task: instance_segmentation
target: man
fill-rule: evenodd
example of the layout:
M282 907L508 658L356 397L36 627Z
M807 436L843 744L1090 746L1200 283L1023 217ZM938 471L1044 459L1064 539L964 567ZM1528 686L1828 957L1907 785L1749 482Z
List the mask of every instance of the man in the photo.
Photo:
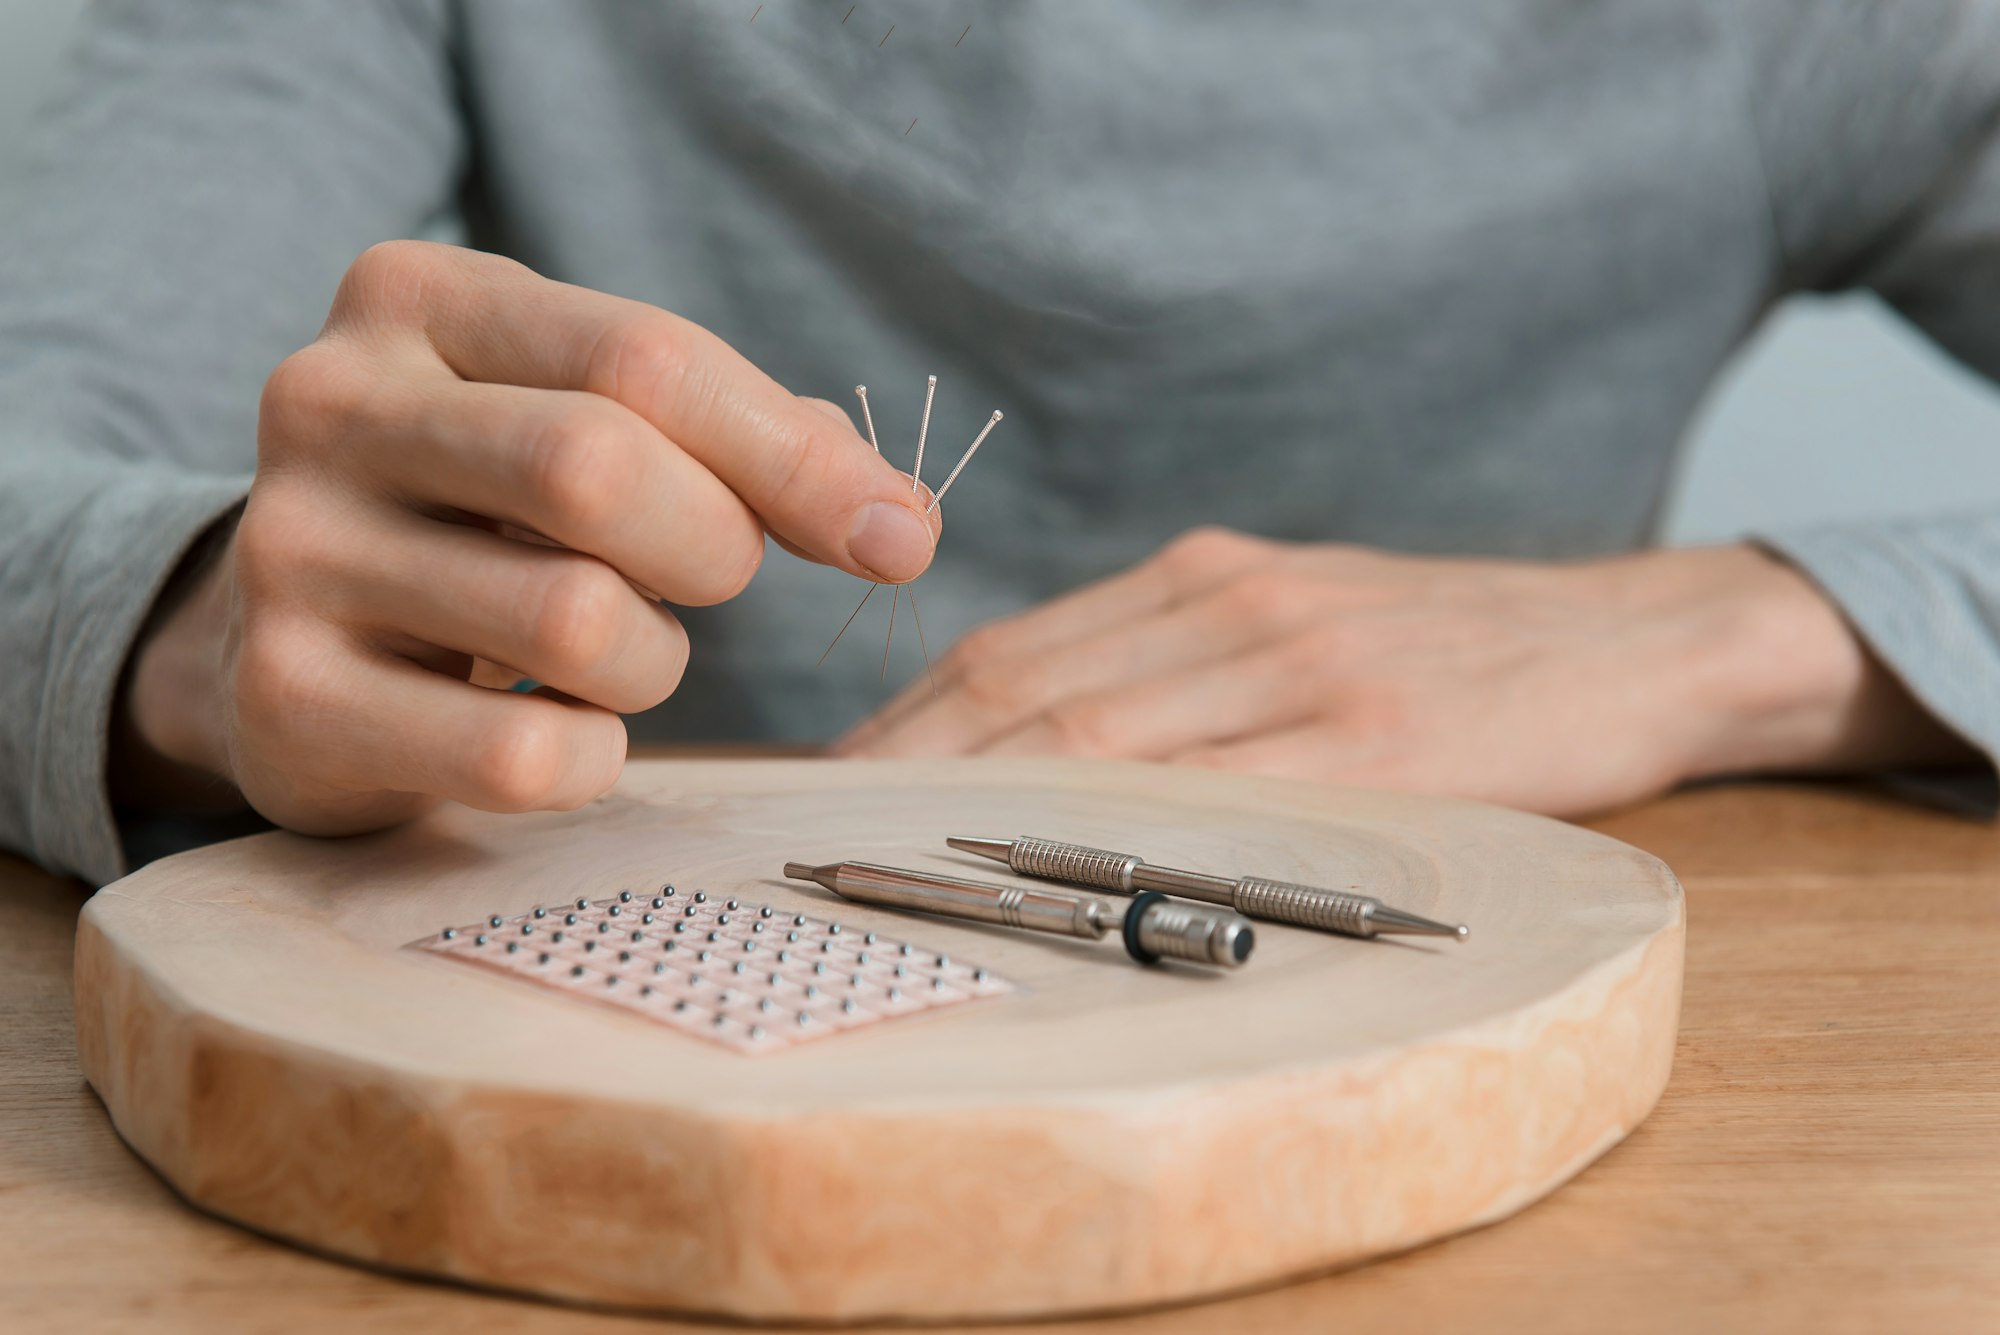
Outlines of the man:
M2 842L98 880L122 870L114 814L249 807L308 833L373 829L447 799L501 811L580 805L615 781L632 726L654 737L828 737L880 703L872 651L813 662L866 581L909 581L930 567L938 521L825 397L865 380L894 462L925 371L942 376L934 452L1001 407L1008 417L952 498L941 558L920 587L934 642L999 616L837 746L848 755L1044 753L1135 757L1447 792L1575 814L1713 774L1906 767L2000 752L2000 515L1769 534L1759 545L1642 553L1682 426L1715 369L1783 292L1870 284L1969 363L2000 372L2000 19L1990 3L1508 2L1476 6L874 3L132 3L93 16L0 231L0 548L5 558ZM395 241L454 211L476 250Z

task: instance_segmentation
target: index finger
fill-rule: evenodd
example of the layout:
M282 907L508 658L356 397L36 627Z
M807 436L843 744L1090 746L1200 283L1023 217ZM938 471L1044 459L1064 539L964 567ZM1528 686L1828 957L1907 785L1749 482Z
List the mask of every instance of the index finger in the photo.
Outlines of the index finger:
M456 281L428 284L419 315L427 337L445 363L466 380L597 393L631 409L723 481L786 546L866 579L896 583L914 579L929 565L936 534L910 487L910 478L858 444L853 427L809 406L711 332L679 316L646 304L543 278L511 260L460 249L446 260Z

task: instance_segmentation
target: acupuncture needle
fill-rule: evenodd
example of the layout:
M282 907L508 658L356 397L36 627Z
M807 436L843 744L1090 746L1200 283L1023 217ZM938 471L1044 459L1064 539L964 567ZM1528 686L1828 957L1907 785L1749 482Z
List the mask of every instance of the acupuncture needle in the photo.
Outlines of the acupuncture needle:
M860 402L871 447L879 456L881 452L865 385L857 385L854 390ZM927 674L935 696L936 692L935 680L913 588L910 592L913 617L916 623ZM821 665L880 584L872 584L863 599L823 653L816 667ZM928 416L936 380L934 375L929 378L924 419L920 426L919 457L918 467L920 471L924 440L927 434ZM890 644L886 641L881 676L885 678ZM893 603L889 638L892 643L895 608ZM917 488L918 478L913 474L913 493Z
M857 384L853 389L860 402L871 448L880 456L881 452L865 385ZM832 650L880 585L872 583L861 602L845 622L815 665L816 669L823 665Z
M928 425L932 412L938 376L931 374L927 376L927 384L912 475L912 495L916 494L921 488L921 474L927 439ZM898 585L892 596L892 605L881 668L878 679L886 681L886 671L891 651L896 614L902 593L902 586Z

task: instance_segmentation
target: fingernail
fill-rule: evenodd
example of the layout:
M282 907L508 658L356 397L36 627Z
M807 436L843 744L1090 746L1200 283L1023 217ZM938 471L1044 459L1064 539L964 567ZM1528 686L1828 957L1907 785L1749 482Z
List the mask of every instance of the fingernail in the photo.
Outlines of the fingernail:
M916 577L925 567L933 550L930 531L920 517L908 507L890 502L877 502L869 505L858 515L848 541L848 553L856 563L885 582L900 583Z

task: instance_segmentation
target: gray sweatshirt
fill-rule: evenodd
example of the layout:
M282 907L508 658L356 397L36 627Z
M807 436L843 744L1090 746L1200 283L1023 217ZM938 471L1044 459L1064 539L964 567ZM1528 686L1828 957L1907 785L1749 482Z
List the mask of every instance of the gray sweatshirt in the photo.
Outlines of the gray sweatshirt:
M704 0L656 4L535 0L122 0L93 13L0 208L0 844L98 881L123 868L104 772L109 705L134 634L177 556L246 490L260 385L277 361L314 337L343 269L368 244L461 217L467 240L558 278L659 304L712 328L793 390L843 401L867 382L890 458L907 465L926 372L941 376L931 458L953 458L994 406L1008 417L963 480L938 562L920 585L930 643L1137 560L1194 524L1424 552L1571 558L1647 543L1684 426L1710 380L1776 299L1793 290L1870 286L1970 365L2000 374L2000 10L1974 0L1603 0L1221 5L1193 0ZM1825 588L1928 708L1991 756L2000 752L2000 516L1989 511L1767 535ZM631 727L640 738L825 738L881 702L877 653L857 638L815 673L814 660L863 587L850 577L775 554L743 598L686 615L695 652L681 691Z

